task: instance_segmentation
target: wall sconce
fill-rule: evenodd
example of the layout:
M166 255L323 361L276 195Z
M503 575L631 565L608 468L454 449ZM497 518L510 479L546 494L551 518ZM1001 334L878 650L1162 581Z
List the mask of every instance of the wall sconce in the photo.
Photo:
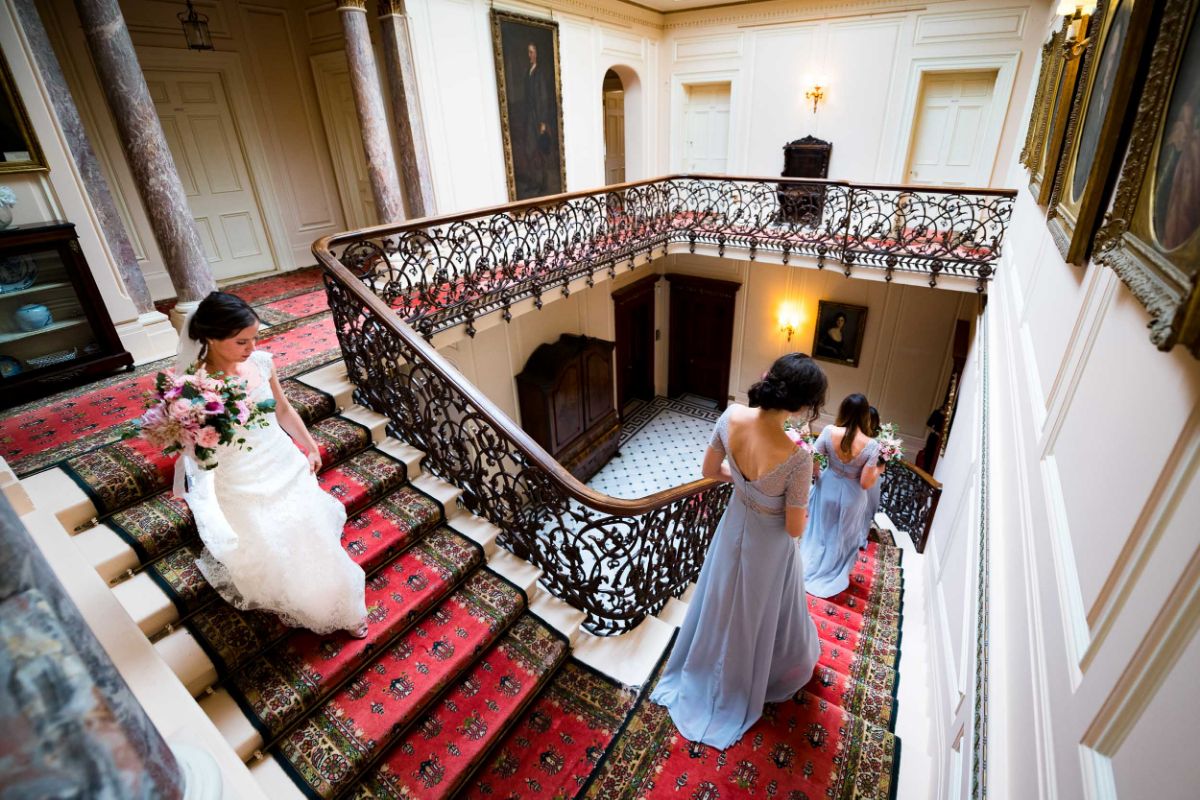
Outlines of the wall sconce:
M789 343L799 327L801 320L801 316L798 310L790 303L785 302L780 307L778 315L779 327L780 332L786 335L787 340Z
M181 23L187 44L188 49L197 50L214 50L208 23L207 15L196 13L191 0L186 0L187 11L178 13L177 18Z
M1060 0L1056 10L1056 14L1066 17L1072 21L1070 42L1072 49L1072 57L1080 54L1086 44L1085 36L1089 17L1095 12L1097 5L1097 0Z
M817 111L817 108L819 103L825 99L825 89L819 82L805 92L805 100L812 100L812 108L814 115Z

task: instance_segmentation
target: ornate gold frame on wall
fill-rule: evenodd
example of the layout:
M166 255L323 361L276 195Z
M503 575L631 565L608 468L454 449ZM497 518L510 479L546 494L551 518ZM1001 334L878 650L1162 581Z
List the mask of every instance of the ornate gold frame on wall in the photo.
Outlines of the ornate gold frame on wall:
M1200 7L1200 0L1166 0L1154 43L1144 88L1137 108L1127 153L1118 179L1114 203L1095 239L1096 261L1112 268L1151 314L1151 341L1161 350L1169 350L1176 344L1185 345L1197 359L1200 353L1200 228L1175 248L1168 250L1157 241L1152 217L1157 164L1165 134L1164 130L1186 47L1200 47L1200 33L1191 41Z
M502 137L509 201L518 201L512 147L512 135L507 96L507 76L505 71L501 32L501 22L508 22L550 29L553 48L554 87L557 107L559 156L558 165L562 193L567 191L565 164L565 150L560 62L559 27L555 21L493 9L491 13L492 42L496 73Z
M45 159L24 106L18 92L6 58L0 51L0 82L2 86L3 95L0 99L7 104L11 110L26 151L30 156L29 160L12 162L0 161L0 174L40 171L48 169Z
M1048 213L1050 231L1057 247L1067 263L1085 264L1108 197L1109 178L1126 121L1131 112L1134 87L1154 7L1154 0L1101 0L1089 26L1088 42L1072 107L1065 146L1058 163ZM1112 83L1112 93L1098 132L1093 158L1080 197L1073 197L1073 179L1090 108L1095 80L1114 20L1125 3L1131 4L1125 38L1116 54L1117 61Z
M1022 161L1030 170L1030 189L1039 206L1046 206L1051 198L1056 167L1061 156L1080 65L1080 57L1069 55L1074 43L1067 38L1071 20L1065 20L1061 30L1053 34L1043 48L1042 70L1026 140L1026 148L1022 153Z
M1059 31L1053 33L1043 45L1038 79L1031 116L1027 127L1025 141L1018 161L1030 170L1032 175L1038 173L1042 161L1053 108L1049 101L1057 91L1064 62L1064 47L1069 24L1067 19Z

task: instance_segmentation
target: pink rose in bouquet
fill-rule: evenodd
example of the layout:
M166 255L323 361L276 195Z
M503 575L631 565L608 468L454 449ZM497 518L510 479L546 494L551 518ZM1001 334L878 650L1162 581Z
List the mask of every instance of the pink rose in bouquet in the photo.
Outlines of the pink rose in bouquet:
M878 461L881 465L886 466L901 459L903 455L903 447L898 432L898 426L894 423L886 423L880 426L880 431L876 438L879 443Z
M219 373L211 375L202 367L193 367L180 375L171 370L157 374L154 390L147 394L145 413L137 420L138 433L167 455L190 450L203 468L211 469L217 466L215 456L219 446L246 447L243 430L267 425L266 414L274 410L274 399L254 404L246 398L246 382L240 378Z

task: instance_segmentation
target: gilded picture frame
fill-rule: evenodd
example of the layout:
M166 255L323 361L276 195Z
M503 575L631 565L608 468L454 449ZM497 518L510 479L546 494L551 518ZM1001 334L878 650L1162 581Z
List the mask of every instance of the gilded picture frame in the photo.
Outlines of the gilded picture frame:
M508 191L510 202L566 192L565 155L558 22L492 9L491 16L493 47Z
M0 51L0 174L41 171L48 168L28 115L18 92L6 59Z
M1125 158L1116 185L1114 202L1095 240L1096 262L1112 268L1151 314L1150 339L1164 352L1179 343L1200 359L1200 171L1200 59L1200 0L1165 0Z
M1066 262L1081 265L1086 263L1112 184L1110 177L1128 116L1133 110L1136 79L1154 9L1154 0L1102 0L1089 26L1088 42L1072 107L1066 142L1057 169L1048 211L1049 227L1054 241Z
M860 363L868 311L866 307L824 300L819 300L812 350L813 358L854 367Z
M1031 115L1027 126L1025 140L1018 161L1030 170L1031 176L1040 173L1046 142L1054 111L1053 100L1059 86L1061 73L1065 62L1064 49L1070 22L1064 21L1062 28L1052 33L1042 47L1039 72Z

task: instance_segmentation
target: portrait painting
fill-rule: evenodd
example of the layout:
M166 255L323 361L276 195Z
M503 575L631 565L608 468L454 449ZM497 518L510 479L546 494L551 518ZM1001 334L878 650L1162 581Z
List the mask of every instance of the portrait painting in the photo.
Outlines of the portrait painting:
M857 367L860 360L868 309L864 307L822 300L818 304L818 311L812 351L813 358Z
M1113 205L1094 243L1099 262L1113 268L1150 312L1151 341L1164 351L1181 343L1200 357L1200 187L1200 0L1168 0L1164 3L1163 21L1154 34L1145 91L1138 104L1126 156L1117 181Z
M45 161L4 56L0 52L0 173L45 170Z
M493 9L491 19L504 151L510 200L519 200L561 193L566 189L557 22L500 11Z
M1057 247L1068 262L1083 265L1090 256L1093 239L1110 196L1110 173L1119 166L1117 149L1124 127L1136 104L1137 73L1148 39L1149 24L1154 10L1152 0L1109 0L1100 4L1089 28L1089 35L1071 115L1073 129L1067 131L1068 142L1058 166L1049 213L1051 232Z

